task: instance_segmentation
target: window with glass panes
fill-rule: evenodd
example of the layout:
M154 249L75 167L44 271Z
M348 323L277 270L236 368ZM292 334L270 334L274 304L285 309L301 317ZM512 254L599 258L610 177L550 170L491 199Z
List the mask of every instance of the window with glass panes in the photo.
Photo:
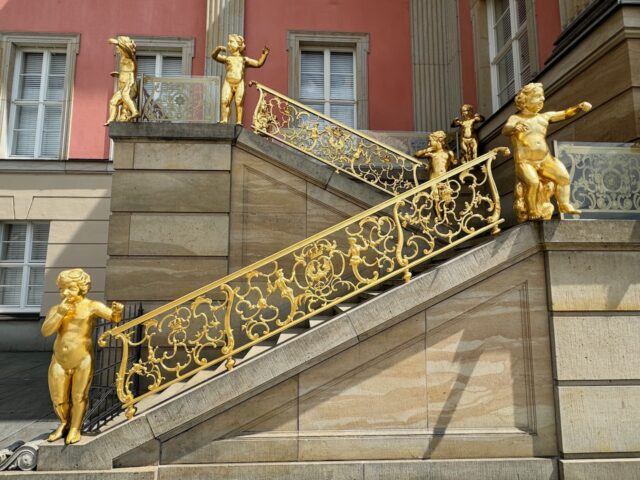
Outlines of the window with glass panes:
M356 116L355 56L353 50L339 49L308 49L302 48L300 54L300 101L312 108L321 112L351 127L357 127Z
M137 54L138 70L138 76L142 75L162 77L166 77L179 76L183 75L182 70L182 57L180 56L159 53L155 54L143 54Z
M60 159L63 111L65 98L66 56L65 51L47 50L25 50L17 51L15 73L11 104L11 116L9 138L11 156L15 157Z
M519 89L531 80L531 66L527 6L527 0L490 0L489 5L489 29L493 98L493 105L496 110L509 101Z
M49 223L0 223L0 311L39 311L43 291L45 266L49 231Z

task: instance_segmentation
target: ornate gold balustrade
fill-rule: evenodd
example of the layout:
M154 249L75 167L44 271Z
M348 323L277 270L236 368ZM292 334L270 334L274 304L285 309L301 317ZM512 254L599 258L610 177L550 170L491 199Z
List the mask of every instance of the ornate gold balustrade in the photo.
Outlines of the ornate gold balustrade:
M333 167L338 171L346 173L392 195L398 194L418 185L418 170L424 166L420 161L340 122L279 93L253 80L250 84L258 89L260 96L254 113L252 127L256 133L273 138L283 143Z
M122 346L122 359L117 376L117 393L129 418L134 415L137 402L201 371L224 363L227 369L232 369L240 353L349 299L398 275L408 281L415 266L486 231L499 232L500 216L500 200L492 175L491 165L498 153L506 153L509 149L496 149L435 179L396 196L374 207L257 262L103 334L98 342L103 346L114 339ZM131 364L128 353L133 349L140 351L140 358ZM137 382L147 390L138 395L132 387Z

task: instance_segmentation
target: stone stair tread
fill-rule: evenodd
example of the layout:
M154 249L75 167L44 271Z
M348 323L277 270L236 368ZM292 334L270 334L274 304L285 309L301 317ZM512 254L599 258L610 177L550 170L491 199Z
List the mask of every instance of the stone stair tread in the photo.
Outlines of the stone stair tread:
M277 344L280 344L287 341L288 340L308 331L308 329L304 328L291 328L287 330L286 330L280 334L279 338L278 336Z
M339 304L335 307L340 313L348 311L355 307L359 305L359 303L347 302Z

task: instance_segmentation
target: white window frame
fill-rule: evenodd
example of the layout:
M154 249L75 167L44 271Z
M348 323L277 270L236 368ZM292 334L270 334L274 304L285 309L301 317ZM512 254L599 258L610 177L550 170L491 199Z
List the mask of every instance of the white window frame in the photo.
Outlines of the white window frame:
M155 55L174 56L178 56L182 58L182 75L187 76L191 76L192 70L192 65L194 56L195 40L191 38L161 37L146 37L129 35L136 45L136 55L149 56ZM158 72L158 64L156 61L156 72ZM116 63L118 58L115 58Z
M48 223L46 222L17 222L12 221L8 222L0 222L0 239L3 239L3 230L5 225L16 224L27 224L25 244L25 252L22 262L12 261L4 261L0 260L0 267L15 268L23 268L22 279L20 290L20 305L0 305L0 313L39 313L41 309L41 305L29 305L26 303L28 298L29 276L32 267L41 267L46 269L46 255L44 261L40 262L35 262L31 261L31 256L33 244L33 235L34 225ZM47 247L49 240L47 238ZM42 297L39 302L42 303Z
M0 46L2 61L0 65L0 158L21 160L30 159L51 161L68 159L69 133L73 83L75 76L76 57L79 51L80 34L58 34L54 35L44 34L0 33ZM66 54L64 93L62 105L61 134L59 154L55 157L11 156L10 143L13 132L12 101L14 92L17 88L16 81L20 71L17 62L24 51L55 51Z
M341 48L354 52L354 66L356 113L354 120L356 127L365 131L368 127L368 68L367 64L369 48L369 35L365 33L337 32L295 31L288 31L289 66L288 91L290 97L299 100L300 96L300 80L301 50L312 50L316 48L337 51Z
M521 44L521 38L526 34L529 47L529 66L531 79L534 76L536 69L532 46L535 39L533 35L532 24L531 20L533 15L530 2L526 1L526 20L522 26L518 26L517 9L516 0L509 0L509 11L511 34L510 39L497 52L497 41L495 33L496 19L495 0L490 0L487 2L488 12L488 27L491 77L492 103L494 113L509 102L500 103L500 98L498 64L508 53L507 52L511 46L514 74L514 92L518 92L523 86L521 58L520 52Z
M13 86L11 95L9 121L9 134L7 140L8 158L17 159L58 160L60 157L60 150L56 156L46 156L42 155L42 139L44 131L44 111L46 106L61 106L61 110L64 110L64 98L60 101L47 100L46 96L48 85L46 84L48 77L52 53L59 53L66 54L66 50L54 48L50 49L20 48L16 52L16 57L13 80ZM20 155L12 153L14 149L13 142L17 119L16 113L19 106L36 106L38 111L37 116L36 135L33 155ZM29 53L42 53L43 57L41 75L41 82L39 96L38 100L21 100L17 99L19 92L19 82L25 55ZM65 84L68 80L65 67ZM62 117L61 124L60 135L62 135Z
M323 52L324 56L323 78L324 91L323 93L324 99L303 99L299 96L297 99L303 102L316 103L323 103L323 113L328 116L332 116L330 110L331 105L353 105L354 113L354 125L350 128L358 128L358 119L357 104L358 92L356 56L355 48L336 47L302 46L300 52L298 71L301 71L302 51L312 51ZM332 100L330 88L331 75L330 58L332 52L352 53L353 69L354 93L353 100ZM299 77L298 92L302 92L302 76L300 73Z

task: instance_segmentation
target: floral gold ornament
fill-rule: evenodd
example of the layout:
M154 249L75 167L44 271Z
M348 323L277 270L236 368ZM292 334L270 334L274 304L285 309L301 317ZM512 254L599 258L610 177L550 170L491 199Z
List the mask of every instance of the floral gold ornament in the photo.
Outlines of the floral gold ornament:
M336 171L345 173L389 194L395 195L418 185L417 172L422 167L422 163L409 155L382 143L370 136L308 107L265 86L256 82L250 82L250 86L255 86L261 94L255 110L252 126L256 133L270 137L282 143L333 167Z
M212 51L211 56L214 60L225 65L225 75L221 93L221 123L228 123L230 114L231 104L235 96L236 114L236 124L242 124L244 106L245 84L245 71L246 67L260 68L265 62L269 53L269 49L265 46L259 59L257 60L244 56L245 46L245 42L242 36L235 34L230 34L228 40L227 49L223 46L218 46ZM220 53L226 50L228 55Z
M501 221L499 196L492 175L491 164L497 155L509 149L495 150L359 214L210 284L102 334L98 344L105 346L113 340L122 348L122 359L117 373L116 390L128 418L134 416L138 402L196 374L200 371L223 365L230 371L240 353L345 301L396 276L408 281L415 266L484 232L498 233ZM446 201L434 194L436 184L445 184L450 193ZM142 353L139 359L130 359L130 352L135 349Z
M454 128L459 127L460 157L461 162L465 163L477 157L478 153L478 140L476 130L478 124L484 121L484 117L474 111L474 107L470 104L466 104L461 107L461 117L455 118L450 126Z
M105 126L109 125L112 121L125 122L130 122L139 117L139 112L136 104L136 100L138 95L137 76L136 46L133 40L126 36L119 36L115 38L109 38L108 42L114 45L118 56L118 72L111 72L111 76L117 78L117 87L116 91L109 102L109 116Z
M47 438L51 442L66 436L66 444L79 442L81 435L81 428L88 403L88 392L93 373L94 364L92 338L96 318L103 318L117 324L122 318L123 305L113 301L111 309L102 303L86 298L91 282L90 276L80 268L62 271L56 278L62 301L50 309L41 328L42 335L47 336L57 333L53 348L53 353L48 373L48 383L54 410L60 422L59 427Z
M551 218L554 208L550 201L551 196L555 196L560 213L568 214L581 214L570 202L570 178L566 167L550 153L546 137L549 124L565 120L574 116L580 111L588 112L593 107L586 101L562 111L541 112L545 102L544 89L542 83L530 83L521 89L514 98L518 113L510 117L502 129L503 135L511 137L514 153L516 176L514 208L518 222L530 220L547 220Z

